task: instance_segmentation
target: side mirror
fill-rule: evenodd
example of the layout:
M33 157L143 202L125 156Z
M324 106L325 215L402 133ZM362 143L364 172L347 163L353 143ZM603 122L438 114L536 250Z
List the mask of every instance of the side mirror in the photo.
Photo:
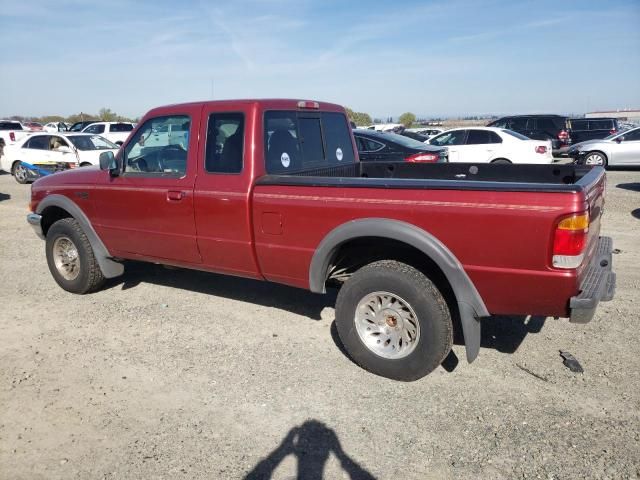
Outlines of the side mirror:
M623 141L624 137L617 137L615 140L615 142L619 144Z
M112 151L108 151L106 152L102 152L99 157L100 170L108 170L111 176L118 176L120 170L118 161Z

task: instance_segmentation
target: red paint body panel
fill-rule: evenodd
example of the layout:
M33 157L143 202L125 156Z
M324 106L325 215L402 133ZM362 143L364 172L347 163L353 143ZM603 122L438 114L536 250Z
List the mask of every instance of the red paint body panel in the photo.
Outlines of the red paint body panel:
M47 194L60 193L69 197L80 206L113 256L146 260L278 282L309 289L309 270L312 257L323 238L336 227L355 219L384 218L407 222L431 234L448 247L462 264L491 313L567 316L569 298L577 293L584 266L574 270L560 270L551 267L551 250L555 226L563 216L589 209L591 217L587 263L597 242L603 201L604 180L597 183L587 192L546 193L517 191L344 188L309 186L255 186L256 179L265 174L263 116L267 110L297 110L297 100L249 100L198 103L170 106L152 110L138 124L156 116L182 113L191 117L187 171L182 178L145 178L122 175L113 177L106 171L80 169L43 178L34 184L32 208ZM205 172L204 161L208 116L217 112L239 112L245 115L244 167L241 174L214 174ZM319 103L320 111L344 112L338 105ZM90 191L89 200L81 200L74 193L80 188Z

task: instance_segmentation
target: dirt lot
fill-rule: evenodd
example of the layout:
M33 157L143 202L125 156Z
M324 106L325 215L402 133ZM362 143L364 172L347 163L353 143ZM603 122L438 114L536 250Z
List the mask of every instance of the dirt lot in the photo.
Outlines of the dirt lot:
M48 272L43 246L25 222L29 188L2 174L0 183L0 477L8 479L139 478L233 478L422 479L531 478L556 479L640 477L640 267L640 171L610 171L603 232L614 238L618 291L613 302L602 304L592 323L582 326L551 319L496 318L484 323L481 356L470 366L462 359L451 373L442 368L420 381L407 384L376 377L355 366L337 345L331 296L324 297L276 285L141 264L128 264L126 275L95 295L75 296L59 289ZM573 373L562 364L559 349L571 351L586 370L583 374ZM463 346L454 346L456 354L464 359Z

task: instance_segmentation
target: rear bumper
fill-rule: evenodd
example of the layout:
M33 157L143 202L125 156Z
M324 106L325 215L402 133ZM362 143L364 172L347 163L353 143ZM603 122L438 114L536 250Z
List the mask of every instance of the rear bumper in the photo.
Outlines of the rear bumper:
M609 237L600 237L598 247L584 276L580 286L580 293L570 299L570 322L577 323L588 323L593 317L599 302L612 300L615 294L616 276L612 269L612 239Z

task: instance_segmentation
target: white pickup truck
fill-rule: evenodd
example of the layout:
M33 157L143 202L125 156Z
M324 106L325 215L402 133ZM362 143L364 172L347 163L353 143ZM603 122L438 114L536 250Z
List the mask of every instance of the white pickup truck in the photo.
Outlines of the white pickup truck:
M134 128L134 124L127 122L95 122L83 129L81 133L87 133L99 135L118 145L122 145Z
M22 124L18 121L10 120L0 120L0 138L4 140L4 144L7 145L11 144L30 134L30 130L24 128Z

